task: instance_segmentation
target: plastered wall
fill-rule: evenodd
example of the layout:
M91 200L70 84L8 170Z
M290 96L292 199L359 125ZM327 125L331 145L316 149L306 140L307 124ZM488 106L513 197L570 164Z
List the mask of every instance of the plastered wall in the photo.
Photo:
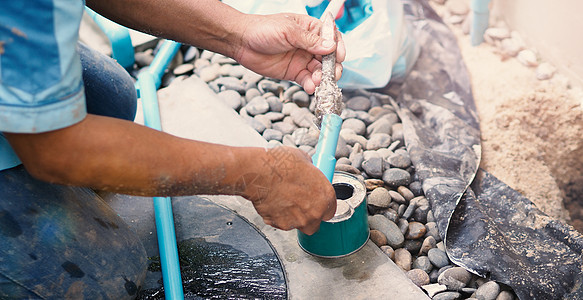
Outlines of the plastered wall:
M492 0L491 17L504 20L510 28L519 32L529 46L536 48L543 59L550 62L556 66L560 72L570 77L579 86L583 85L583 16L583 0Z

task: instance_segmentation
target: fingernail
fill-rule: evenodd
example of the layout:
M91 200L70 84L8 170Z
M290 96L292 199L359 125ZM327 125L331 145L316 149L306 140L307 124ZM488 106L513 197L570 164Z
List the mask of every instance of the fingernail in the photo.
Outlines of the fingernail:
M325 48L329 48L334 46L334 41L330 40L324 40L322 43L322 44Z

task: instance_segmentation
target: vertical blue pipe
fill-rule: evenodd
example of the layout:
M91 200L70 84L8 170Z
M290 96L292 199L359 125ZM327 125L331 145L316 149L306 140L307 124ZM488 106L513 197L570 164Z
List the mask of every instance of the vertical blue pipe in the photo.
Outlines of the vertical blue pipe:
M489 21L489 4L491 0L471 0L472 22L470 30L471 46L477 46L483 42L483 36L485 32L488 27Z
M165 294L165 299L184 299L175 231L171 202L170 197L153 197L154 205L155 217L158 241ZM161 123L155 84L154 75L149 72L141 72L138 76L138 80L144 115L144 122L146 126L157 130L161 130Z
M335 155L340 131L342 123L342 118L335 114L328 114L323 116L320 135L316 149L316 151L312 157L313 164L332 182L336 163Z
M150 72L153 76L154 81L156 89L160 87L162 77L165 71L175 55L180 48L181 44L170 40L166 40L162 45L155 56L154 59L148 68L148 72Z

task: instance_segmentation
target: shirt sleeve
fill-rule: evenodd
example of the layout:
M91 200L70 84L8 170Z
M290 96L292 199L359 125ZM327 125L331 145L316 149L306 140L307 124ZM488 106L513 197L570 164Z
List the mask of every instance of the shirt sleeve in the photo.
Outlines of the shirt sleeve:
M3 1L0 17L0 131L16 133L37 133L59 129L72 125L82 120L87 115L86 110L80 59L77 49L78 32L84 6L83 1L59 0L38 0L36 1Z

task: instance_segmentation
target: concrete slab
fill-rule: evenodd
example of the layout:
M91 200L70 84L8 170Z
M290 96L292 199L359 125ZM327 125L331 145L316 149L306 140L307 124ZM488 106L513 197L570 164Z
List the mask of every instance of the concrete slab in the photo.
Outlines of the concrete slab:
M377 298L400 299L429 299L420 289L407 279L404 273L375 245L369 241L361 250L347 257L335 259L321 259L308 254L299 247L295 231L280 231L264 224L261 218L255 211L251 203L243 198L230 196L204 196L210 200L234 211L244 217L261 231L274 246L284 266L288 281L288 294L291 299L373 299ZM235 146L252 146L265 147L266 141L255 131L234 111L229 107L201 80L194 75L187 79L174 83L169 87L158 91L163 130L169 133L186 138ZM141 112L137 118L137 122L142 122L143 118Z

